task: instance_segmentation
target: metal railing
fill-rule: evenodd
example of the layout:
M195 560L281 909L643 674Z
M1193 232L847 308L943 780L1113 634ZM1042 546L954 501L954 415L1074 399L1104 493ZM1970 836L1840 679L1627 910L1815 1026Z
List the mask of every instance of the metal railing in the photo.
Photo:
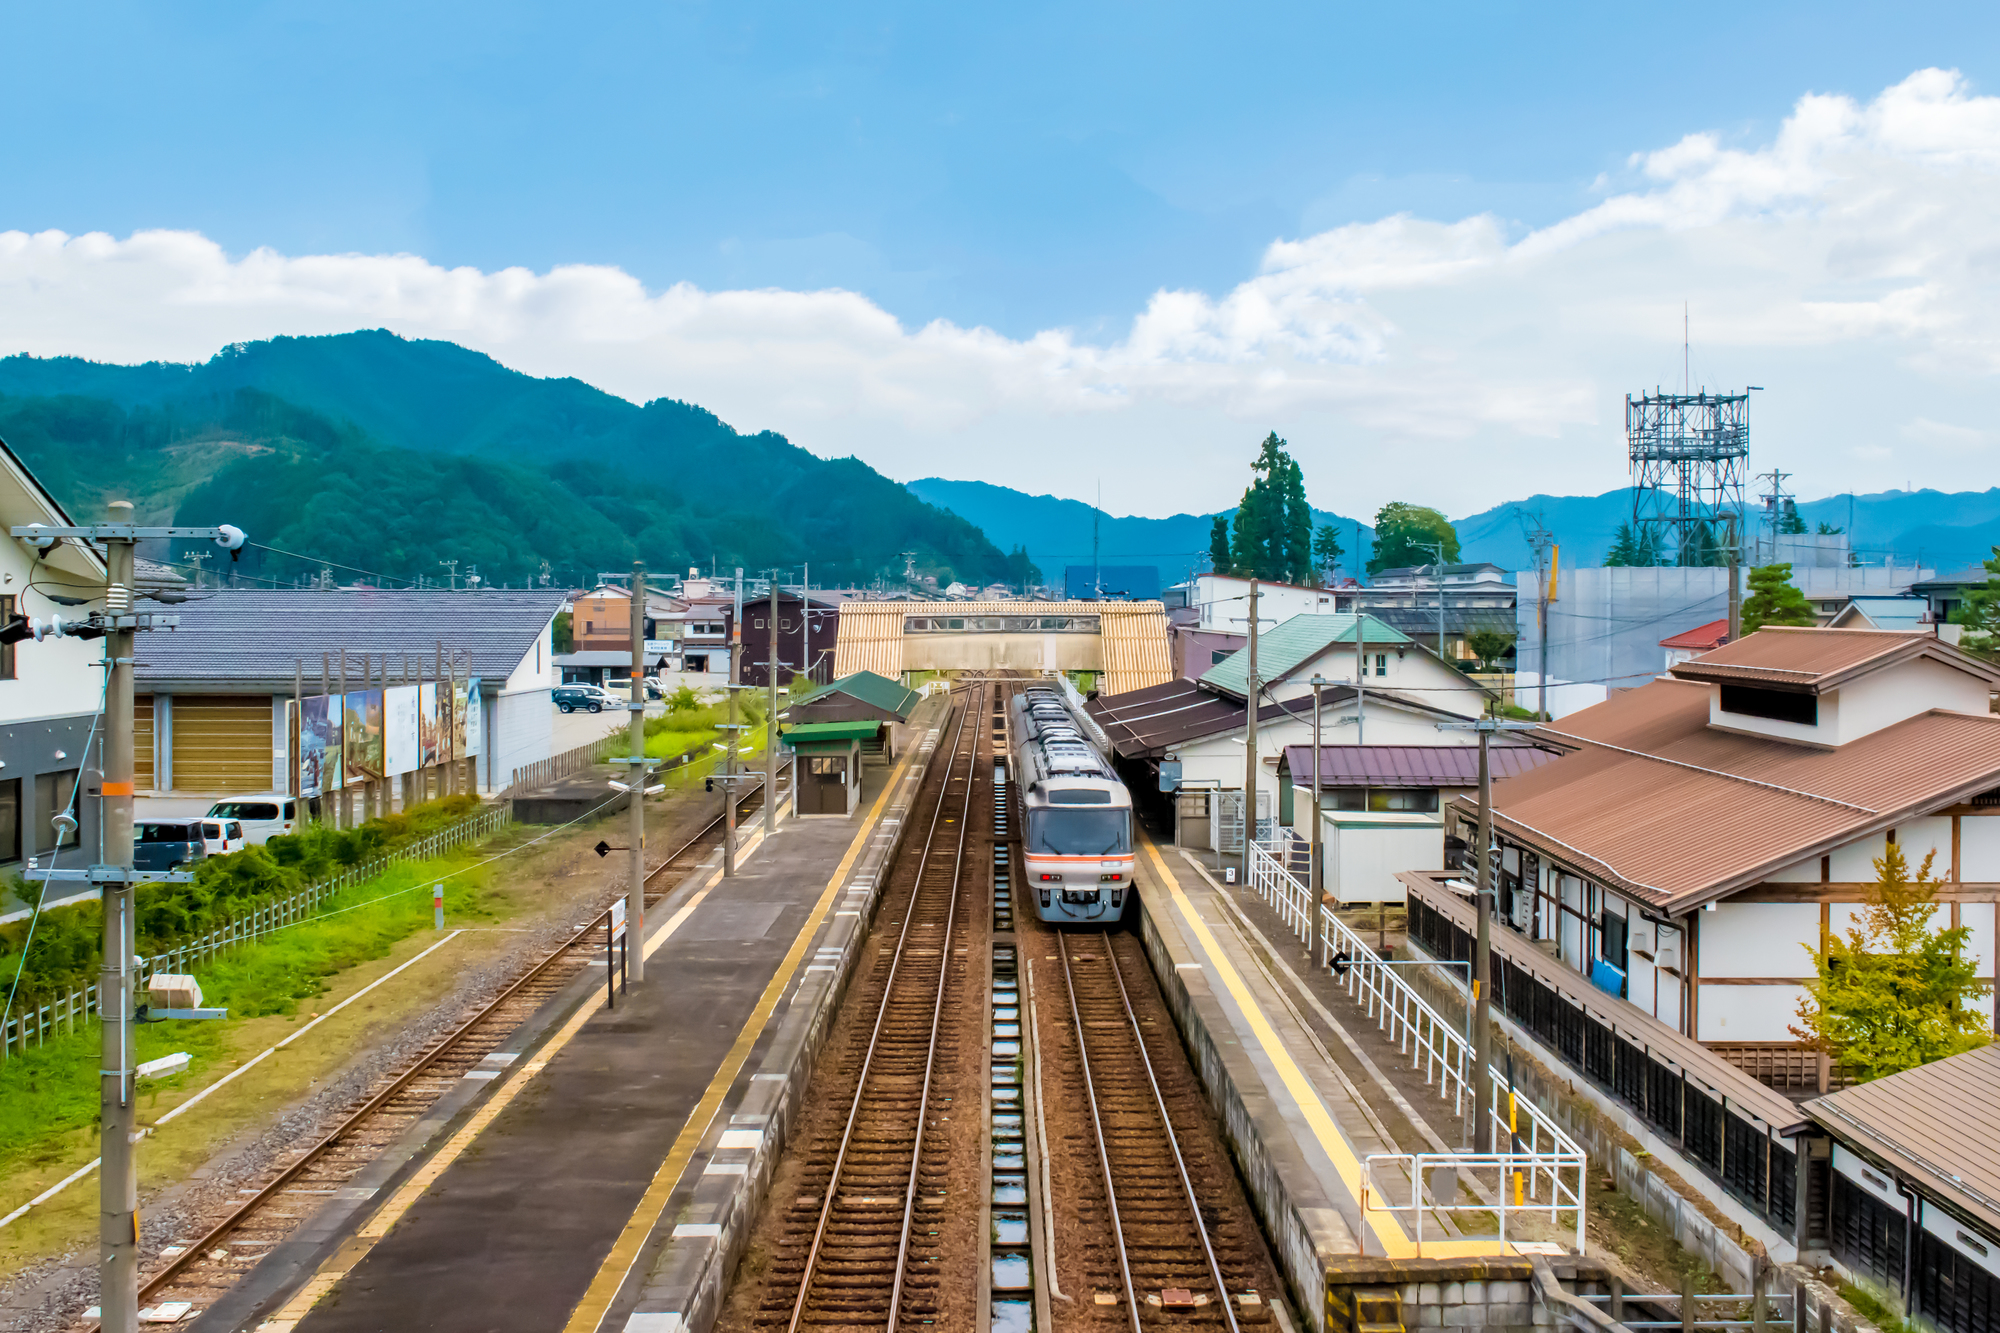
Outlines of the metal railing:
M1508 1214L1527 1205L1511 1203L1517 1183L1526 1192L1519 1197L1538 1200L1530 1209L1556 1220L1573 1213L1577 1244L1581 1250L1584 1224L1583 1175L1588 1163L1583 1149L1533 1103L1515 1097L1502 1070L1488 1066L1493 1099L1487 1109L1494 1143L1507 1143L1514 1150L1506 1153L1387 1154L1369 1158L1371 1173L1376 1162L1402 1171L1410 1184L1411 1203L1375 1206L1375 1211L1399 1213L1417 1209L1420 1239L1422 1210L1500 1212L1503 1235ZM1364 939L1322 903L1319 910L1337 983L1423 1076L1462 1118L1472 1087L1475 1052L1466 1032L1439 1013L1401 976L1400 965L1381 959ZM1310 943L1311 892L1278 857L1289 854L1289 843L1276 836L1252 845L1250 884L1302 942ZM1481 1203L1422 1204L1421 1173L1455 1165L1475 1176L1482 1170L1495 1174L1495 1187Z
M509 823L508 806L488 806L460 821L387 854L357 865L284 898L261 904L207 932L144 960L137 988L143 990L153 975L184 974L220 953L308 919L320 904L350 888L379 876L396 862L429 859L494 833ZM98 1014L97 987L94 982L10 1018L0 1030L0 1060L75 1028Z
M1365 1159L1360 1201L1362 1212L1396 1215L1422 1258L1427 1224L1434 1229L1429 1239L1463 1239L1465 1227L1448 1233L1435 1218L1440 1214L1480 1214L1497 1218L1497 1241L1523 1240L1516 1217L1545 1218L1552 1227L1573 1219L1577 1252L1583 1251L1583 1159L1579 1150L1573 1162L1567 1153L1531 1150L1500 1153L1448 1153L1372 1154Z

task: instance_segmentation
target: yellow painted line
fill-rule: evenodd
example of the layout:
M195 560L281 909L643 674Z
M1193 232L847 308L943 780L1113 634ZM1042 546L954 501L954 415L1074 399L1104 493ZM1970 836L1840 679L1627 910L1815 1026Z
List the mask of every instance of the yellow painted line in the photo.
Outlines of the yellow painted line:
M376 1246L430 1187L599 1011L593 1001L582 1006L530 1060L498 1087L466 1124L335 1252L278 1313L258 1326L258 1333L288 1333L301 1318ZM649 959L679 928L723 878L719 867L687 902L650 935L643 948ZM747 858L762 841L761 830L739 847L739 859Z
M745 1063L837 897L840 889L884 813L891 796L900 788L916 755L907 755L883 790L819 898L805 927L800 931L672 1147L566 1325L564 1333L595 1333L666 1207L696 1149Z
M1269 1059L1353 1198L1360 1201L1364 1168L1311 1083L1285 1047L1203 919L1198 914L1151 839L1142 839L1148 854L1177 909L1203 947L1214 973L1235 999L1258 1042ZM1389 1258L1416 1257L1418 1250L1394 1214L1369 1212L1362 1218ZM1424 1257L1452 1257L1494 1253L1492 1245L1476 1241L1427 1240L1423 1245Z

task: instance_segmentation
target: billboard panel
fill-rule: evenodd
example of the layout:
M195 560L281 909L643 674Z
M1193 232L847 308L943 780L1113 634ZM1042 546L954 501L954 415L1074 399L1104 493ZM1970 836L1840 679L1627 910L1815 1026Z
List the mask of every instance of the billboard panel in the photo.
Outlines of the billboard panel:
M478 678L472 678L469 682L464 696L466 704L462 711L465 719L462 735L464 743L457 749L457 757L462 758L478 757L484 754L483 711L480 702Z
M300 730L300 793L309 798L338 790L342 784L342 696L334 695L304 698Z
M343 717L344 755L344 780L351 785L384 777L383 691L378 690L349 691L345 696Z
M418 687L419 767L433 767L448 759L446 728L449 716L441 716L439 704L440 685L436 682L425 682Z
M383 753L384 775L395 776L414 771L420 763L419 687L413 685L387 687L384 693Z

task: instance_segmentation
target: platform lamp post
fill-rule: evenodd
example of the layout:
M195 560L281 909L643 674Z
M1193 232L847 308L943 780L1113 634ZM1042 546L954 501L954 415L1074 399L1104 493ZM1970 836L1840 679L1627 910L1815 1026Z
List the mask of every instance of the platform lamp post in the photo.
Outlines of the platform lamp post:
M1476 731L1478 738L1478 764L1479 814L1476 841L1476 933L1472 971L1473 1033L1475 1052L1474 1091L1474 1152L1492 1153L1492 1123L1488 1108L1492 1098L1490 1053L1491 1041L1490 926L1493 891L1491 846L1492 842L1490 764L1490 739L1494 733L1533 730L1537 724L1485 717L1472 721L1436 724L1440 731Z
M38 524L10 527L10 535L27 541L43 559L65 539L104 546L106 581L102 610L70 622L55 614L46 623L15 619L0 629L0 642L63 637L104 638L106 679L100 763L100 863L83 869L30 869L24 877L33 882L82 881L101 886L104 934L98 995L101 1021L100 1096L100 1326L107 1333L137 1333L140 1221L137 1206L135 1074L132 1067L133 1027L150 1016L135 992L142 960L136 955L134 896L137 882L191 881L190 871L139 871L133 866L135 631L177 628L178 617L136 611L135 547L139 540L208 539L237 557L246 537L235 527L141 527L131 522L133 506L128 500L111 501L112 523L57 528ZM225 1009L174 1010L149 1017L222 1018Z
M1329 934L1325 922L1323 856L1321 751L1322 737L1322 690L1329 682L1316 673L1309 682L1313 690L1312 767L1311 835L1309 846L1309 895L1312 914L1315 968L1323 970L1328 966L1331 952Z

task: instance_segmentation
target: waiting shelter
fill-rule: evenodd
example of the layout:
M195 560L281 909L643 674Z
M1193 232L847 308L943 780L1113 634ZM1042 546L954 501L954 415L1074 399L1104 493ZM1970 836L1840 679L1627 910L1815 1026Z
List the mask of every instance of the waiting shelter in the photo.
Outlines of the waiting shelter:
M874 722L884 724L875 737L863 744L863 751L891 759L901 750L908 719L922 697L919 692L873 672L864 670L849 674L787 709L788 719L800 725L857 722Z
M863 744L879 742L885 723L873 719L811 723L791 727L781 733L781 742L794 753L796 765L796 811L799 816L826 815L845 817L853 813L860 799Z

